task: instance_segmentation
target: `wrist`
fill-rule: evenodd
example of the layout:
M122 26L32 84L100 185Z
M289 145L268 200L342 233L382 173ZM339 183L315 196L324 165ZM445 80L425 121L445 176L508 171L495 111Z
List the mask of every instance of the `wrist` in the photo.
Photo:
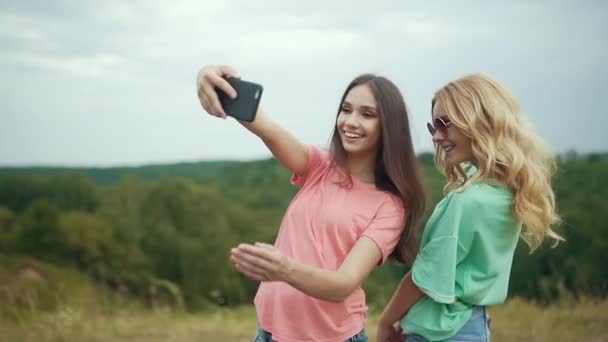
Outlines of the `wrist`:
M283 276L282 274L283 281L289 284L293 284L295 280L295 275L297 271L297 263L292 259L288 257L285 257L284 267Z
M258 106L254 119L254 120L246 124L257 126L264 125L267 120L267 117L264 111L261 106Z
M270 129L269 127L272 122L260 107L257 112L254 120L250 122L243 121L239 121L243 126L252 132L257 135L264 134L262 133Z

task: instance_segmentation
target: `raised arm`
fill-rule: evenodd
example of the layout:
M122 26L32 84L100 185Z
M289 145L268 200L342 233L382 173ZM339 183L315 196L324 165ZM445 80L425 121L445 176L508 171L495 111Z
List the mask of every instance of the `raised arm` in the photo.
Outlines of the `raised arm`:
M308 150L306 146L297 139L294 135L267 116L260 107L253 122L241 122L241 124L254 134L261 138L264 143L269 149L276 159L285 167L295 174L301 175L305 172L308 159ZM216 65L204 66L199 72L197 79L197 91L200 102L205 111L214 116L222 118L226 118L226 114L221 106L218 97L216 88L221 89L234 99L237 95L236 92L222 76L230 76L240 78L239 72L228 66Z

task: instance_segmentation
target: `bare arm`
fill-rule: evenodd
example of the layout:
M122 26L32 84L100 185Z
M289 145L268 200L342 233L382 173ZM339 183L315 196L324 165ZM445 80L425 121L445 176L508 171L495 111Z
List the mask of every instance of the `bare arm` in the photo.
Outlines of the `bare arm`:
M290 132L271 119L260 108L254 121L250 123L246 122L241 122L242 125L261 139L271 152L276 159L285 167L296 175L301 175L305 172L308 160L308 149L306 145L301 142Z
M241 122L248 130L260 137L265 144L277 160L294 174L301 175L305 172L308 159L308 151L307 147L288 131L278 124L270 119L260 108L255 119L252 123ZM216 88L221 89L233 98L237 95L235 91L230 85L222 76L227 75L238 78L240 77L237 71L228 66L212 65L201 68L198 74L197 81L198 96L202 107L210 114L222 118L226 118L226 114L221 106L217 94Z
M378 341L384 342L393 341L403 341L402 330L399 323L403 316L405 316L412 306L425 296L425 295L414 283L409 272L401 281L393 296L387 305L382 314L378 323L376 335Z
M326 270L300 263L286 257L276 248L268 244L242 245L232 251L232 259L238 270L253 279L261 281L284 281L306 294L321 300L336 302L344 301L354 290L360 287L363 282L375 267L382 256L380 249L370 238L362 237L355 245L337 271Z
M401 320L411 308L416 303L426 295L419 289L412 280L411 273L408 273L402 280L391 299L382 313L379 323L382 325L391 326L396 322Z

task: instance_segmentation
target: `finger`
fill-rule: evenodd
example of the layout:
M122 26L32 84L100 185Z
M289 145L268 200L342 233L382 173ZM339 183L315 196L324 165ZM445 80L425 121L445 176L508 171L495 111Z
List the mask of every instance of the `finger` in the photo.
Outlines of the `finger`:
M264 271L271 271L275 269L275 263L267 261L267 260L257 255L248 254L244 253L237 249L236 251L232 253L232 257L240 263L247 263L252 265Z
M225 65L220 65L222 66L219 66L220 71L225 75L228 75L232 77L239 78L239 79L241 78L240 74L236 70L229 66Z
M241 264L235 264L236 269L241 273L247 277L254 280L259 281L264 281L265 279L263 275L249 271L248 269L244 269Z
M199 97L199 100L202 107L207 113L210 113L210 110L207 104L209 101L207 97L204 93L201 93Z
M208 83L211 87L218 88L225 92L229 96L233 99L237 97L237 93L235 89L222 77L218 74L207 74L206 77L207 82L204 82L204 85Z
M209 86L205 86L203 92L204 96L206 99L207 108L209 113L219 117L225 118L226 114L223 109L216 92Z
M198 95L201 104L205 110L207 112L212 115L216 116L220 116L221 114L217 112L217 111L212 105L211 95L215 93L213 89L209 84L205 83L199 88Z
M234 259L231 259L235 266L237 265L241 268L240 269L248 271L248 272L258 274L264 276L266 275L266 271L262 269L257 267L253 264L249 263L246 261Z
M252 264L246 261L232 259L233 263L238 266L240 271L246 272L249 274L253 274L258 275L260 276L262 280L269 280L272 278L266 270L256 266L255 264Z
M267 271L259 267L253 263L251 263L246 260L233 256L231 256L230 259L231 262L236 265L240 265L242 269L246 269L252 272L254 272L260 274L265 274L266 272Z
M242 244L238 246L238 251L248 255L252 255L272 263L275 263L277 259L273 253L267 249L247 244Z
M258 246L244 243L238 246L237 249L240 252L259 257L265 257L267 253L268 254L266 250Z
M200 69L197 75L196 82L197 94L199 95L199 99L200 97L202 88L204 81L204 69Z
M243 253L237 249L231 252L231 257L235 262L242 263L246 263L254 266L264 271L269 269L273 266L263 259L257 256Z
M274 250L275 248L275 246L267 243L257 242L256 241L255 246L263 248L267 250Z
M198 95L199 99L202 99L203 94L204 95L203 91L203 87L202 83L198 83L197 88L197 97Z

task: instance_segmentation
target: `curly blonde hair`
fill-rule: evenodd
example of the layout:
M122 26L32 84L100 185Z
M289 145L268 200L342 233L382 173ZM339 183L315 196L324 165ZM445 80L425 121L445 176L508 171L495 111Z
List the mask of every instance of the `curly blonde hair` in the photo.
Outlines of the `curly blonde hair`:
M554 156L531 124L523 117L516 99L506 88L496 81L482 74L472 74L449 83L435 93L432 103L433 108L438 102L447 112L442 114L447 115L452 124L471 140L472 151L476 161L478 172L471 177L467 177L462 165L451 165L445 162L445 151L436 145L435 163L439 170L444 173L448 180L444 188L444 194L463 189L476 180L508 186L514 195L512 213L519 227L522 227L522 237L533 252L546 237L554 239L556 245L564 239L551 228L561 221L556 212L555 196L551 184L551 178L557 169Z

